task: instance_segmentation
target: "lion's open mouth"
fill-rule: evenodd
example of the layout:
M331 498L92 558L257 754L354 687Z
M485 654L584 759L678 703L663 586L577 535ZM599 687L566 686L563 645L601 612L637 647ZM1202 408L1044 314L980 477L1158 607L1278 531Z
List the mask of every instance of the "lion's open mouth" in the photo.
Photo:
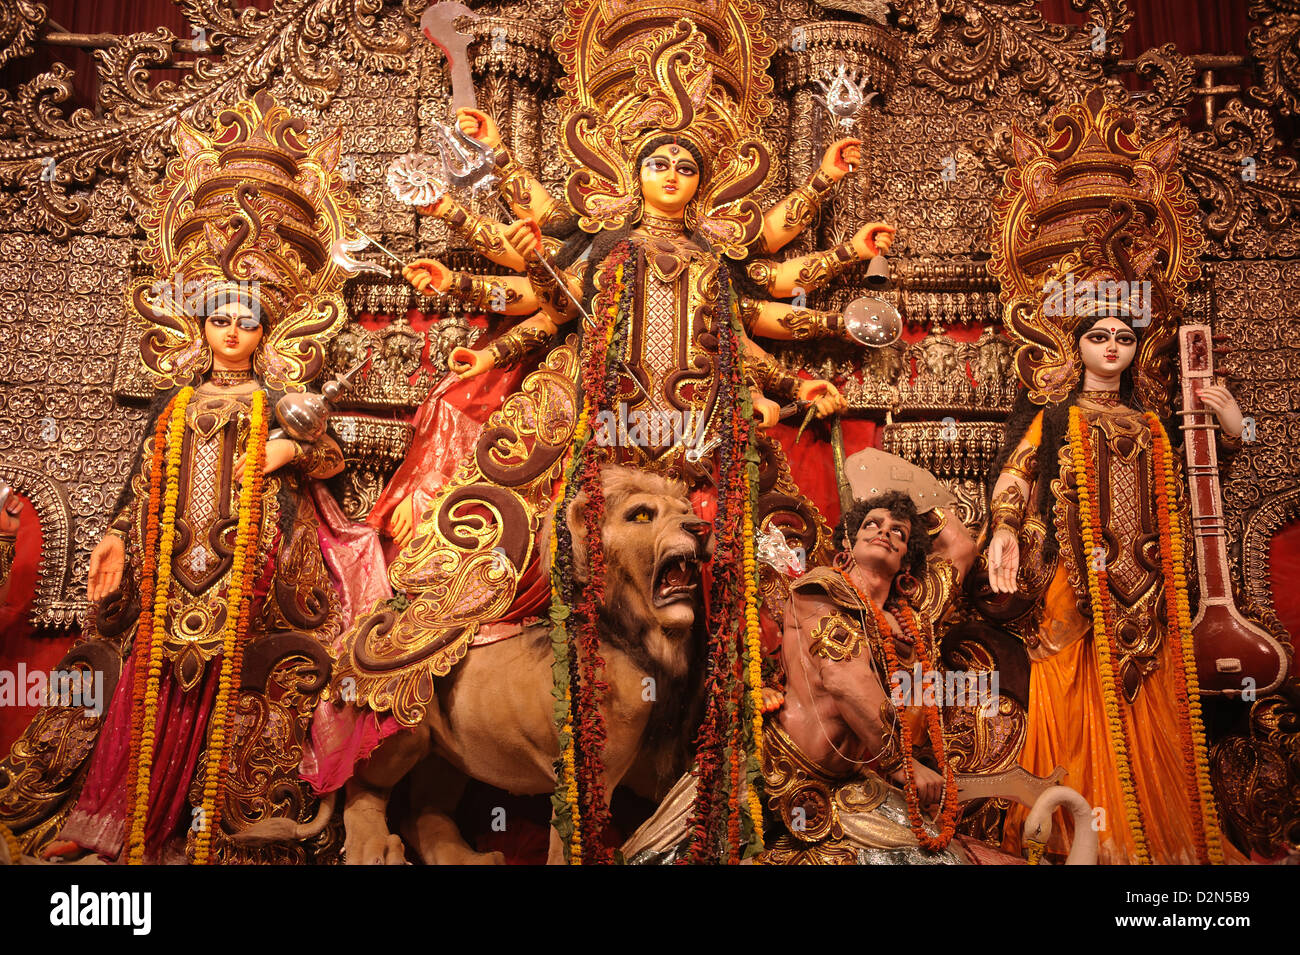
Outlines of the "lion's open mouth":
M684 600L692 600L699 581L699 563L687 554L666 555L661 561L654 578L654 605L661 606Z

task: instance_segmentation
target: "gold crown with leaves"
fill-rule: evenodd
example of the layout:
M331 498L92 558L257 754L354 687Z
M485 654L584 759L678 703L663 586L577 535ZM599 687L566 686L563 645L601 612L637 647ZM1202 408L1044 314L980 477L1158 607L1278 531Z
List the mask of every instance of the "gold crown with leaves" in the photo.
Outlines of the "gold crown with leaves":
M258 370L266 384L281 390L300 390L323 369L328 340L347 320L341 285L348 276L330 255L335 242L348 239L357 210L340 169L342 135L338 129L313 146L304 141L307 123L291 114L264 91L220 113L210 133L179 120L176 135L179 156L171 161L143 223L149 235L142 257L154 274L135 280L128 292L129 304L144 325L140 340L142 361L163 388L187 382L207 358L202 318L221 302L240 301L260 312L266 332L258 355Z
M1166 413L1171 399L1171 348L1187 297L1187 286L1200 275L1198 256L1205 243L1195 203L1176 168L1180 134L1171 133L1142 145L1136 111L1097 89L1084 100L1056 108L1048 117L1049 138L1041 142L1016 127L1011 138L1015 166L1008 171L994 208L990 270L999 281L1008 329L1022 342L1016 357L1017 372L1032 402L1045 405L1063 400L1078 382L1083 367L1073 333L1081 321L1102 311L1138 319L1144 331L1134 366L1134 394L1148 409Z
M769 146L760 138L761 121L771 113L772 80L767 71L775 44L761 28L762 8L749 0L706 2L627 0L581 0L566 6L567 23L552 43L567 76L561 81L563 126L562 149L574 170L567 183L567 196L586 231L617 228L633 220L640 210L639 171L632 167L643 146L655 137L669 134L694 144L709 166L696 198L699 227L720 251L738 258L762 228L761 210L751 196L776 169Z

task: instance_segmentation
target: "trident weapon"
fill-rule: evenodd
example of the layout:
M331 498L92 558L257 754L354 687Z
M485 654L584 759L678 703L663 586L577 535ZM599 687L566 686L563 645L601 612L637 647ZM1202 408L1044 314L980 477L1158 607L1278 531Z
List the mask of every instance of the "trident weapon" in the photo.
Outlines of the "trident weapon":
M833 73L827 73L827 80L819 79L814 80L821 88L826 97L814 93L813 98L848 132L856 124L859 111L875 97L879 95L878 91L864 92L863 88L865 77L855 75L841 62Z
M434 123L431 128L434 154L412 153L397 157L389 167L387 179L390 190L398 201L411 206L429 206L447 193L477 198L489 193L496 184L496 169L490 148L460 131L459 125ZM476 107L476 98L469 66L468 48L469 37L456 26L460 18L477 19L477 14L455 0L445 0L429 7L421 17L421 27L425 37L444 52L450 65L453 109ZM595 321L539 247L536 254L539 263L588 325L594 327ZM632 374L625 363L620 364L646 399L650 398L638 377ZM511 220L515 213L504 198L497 195L499 205Z

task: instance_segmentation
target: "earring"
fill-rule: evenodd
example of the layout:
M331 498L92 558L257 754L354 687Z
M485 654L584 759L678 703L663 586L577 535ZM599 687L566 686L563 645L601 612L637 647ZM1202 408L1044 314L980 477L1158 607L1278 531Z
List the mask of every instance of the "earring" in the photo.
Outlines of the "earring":
M854 559L852 553L846 550L840 550L835 555L833 559L833 565L835 569L846 573L852 569L854 565Z
M684 211L683 222L687 232L694 232L698 225L698 207L696 199L692 199L687 204Z

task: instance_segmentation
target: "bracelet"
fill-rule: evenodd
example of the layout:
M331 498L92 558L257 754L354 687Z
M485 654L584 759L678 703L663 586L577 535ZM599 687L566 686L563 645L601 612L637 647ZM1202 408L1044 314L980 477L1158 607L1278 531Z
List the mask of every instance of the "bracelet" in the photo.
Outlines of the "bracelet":
M783 223L783 227L788 230L806 226L816 217L826 197L834 186L836 182L818 167L805 185L794 190L789 196Z
M765 395L790 401L796 399L803 380L769 356L765 355L756 359L750 359L747 363L747 369L752 371L754 383Z
M509 367L521 360L528 354L545 346L549 341L551 336L542 329L534 326L513 329L495 340L488 349L495 368Z
M560 312L560 304L563 297L558 282L546 268L539 256L544 253L539 249L539 255L527 260L525 274L538 298L539 303Z
M1037 468L1037 448L1032 445L1025 444L1016 448L1009 457L1003 468L1003 472L1008 472L1022 479L1028 484L1032 484L1034 475Z
M547 194L552 200L548 208L542 211L533 210L531 205L533 178L530 173L518 164L504 144L500 144L492 151L492 160L496 170L497 181L494 189L499 196L509 204L526 208L534 213L539 226L543 227L573 218L573 213Z
M451 296L471 310L503 312L520 299L519 293L508 286L489 281L490 277L454 271L445 294Z
M1024 494L1019 485L1013 483L992 499L991 506L991 528L993 533L1003 526L1010 528L1014 533L1018 534L1023 523L1026 502Z
M796 276L796 287L808 292L820 287L843 274L860 261L850 242L844 242L827 251L810 254Z
M505 239L495 232L486 220L470 212L450 198L450 211L442 217L449 227L468 241L475 252L490 258L503 254L506 250Z
M841 337L843 333L843 324L842 315L837 312L816 311L808 309L795 308L779 318L778 323L789 331L794 340L802 341L816 338Z
M738 304L738 312L742 327L747 334L751 334L754 326L758 319L761 312L762 303L754 299L746 297L741 297Z

